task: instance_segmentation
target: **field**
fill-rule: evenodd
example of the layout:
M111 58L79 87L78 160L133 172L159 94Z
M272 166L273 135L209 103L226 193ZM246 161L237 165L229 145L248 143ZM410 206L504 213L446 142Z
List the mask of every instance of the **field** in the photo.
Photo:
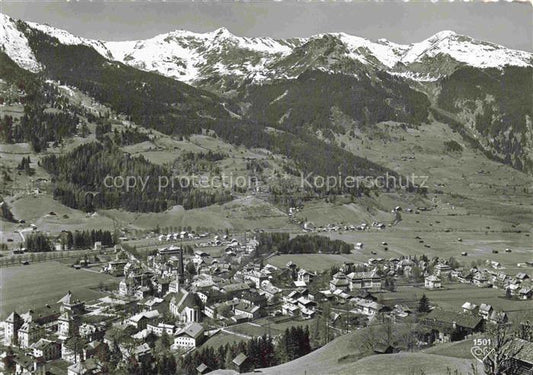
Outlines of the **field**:
M491 259L498 262L508 269L517 269L517 264L533 260L533 242L529 223L514 224L505 216L497 217L497 208L491 216L471 213L452 214L448 204L444 203L431 210L416 214L403 212L401 221L396 225L380 230L374 228L364 231L323 232L318 234L341 240L354 245L358 242L364 243L363 249L354 251L350 254L335 255L321 254L281 255L268 259L271 264L281 266L291 260L299 266L313 270L321 270L329 268L332 264L347 261L366 261L371 258L386 258L425 254L430 257L437 256L447 259L453 256L459 261L469 266L474 261ZM356 220L344 222L348 224L357 224ZM505 252L505 248L511 248L510 254ZM387 242L387 250L381 243ZM452 211L461 211L457 207ZM341 221L332 221L333 224ZM461 256L464 251L467 255ZM497 250L497 254L491 252Z
M98 298L103 295L96 290L100 282L107 283L118 281L117 279L109 275L87 270L76 270L58 262L45 262L36 264L4 268L0 269L0 320L4 319L14 310L20 313L25 312L30 309L38 309L48 304L55 308L57 301L70 290L74 296L82 300L88 301Z
M285 329L294 326L311 326L316 321L312 319L304 321L299 321L291 319L275 319L266 317L254 321L253 324L249 323L244 323L226 327L224 331L220 331L205 342L202 347L210 346L216 348L215 349L226 344L230 344L249 340L244 336L251 336L256 337L264 335L266 333L275 336L283 333Z
M341 375L358 375L379 374L402 375L422 374L427 375L440 375L447 374L449 369L452 373L457 370L460 375L467 375L471 374L471 364L475 362L471 359L462 359L449 357L440 355L420 353L399 353L395 354L377 355L367 357L353 363L351 367L345 367L330 373Z
M450 357L469 359L472 359L471 349L473 345L473 339L467 339L460 341L447 343L436 345L427 349L424 349L423 352L429 354L435 354Z
M238 343L242 341L243 342L248 340L246 338L229 333L221 331L216 334L208 339L207 341L202 344L201 348L212 347L216 349L221 346L228 344Z

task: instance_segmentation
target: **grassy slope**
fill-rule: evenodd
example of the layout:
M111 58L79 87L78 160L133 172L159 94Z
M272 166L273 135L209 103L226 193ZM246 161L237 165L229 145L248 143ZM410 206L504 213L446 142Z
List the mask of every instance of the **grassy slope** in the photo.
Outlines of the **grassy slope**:
M365 333L361 330L340 337L321 348L305 356L284 364L270 368L260 369L261 373L273 375L290 374L320 375L349 374L367 375L374 374L408 375L419 374L422 369L426 375L435 374L445 374L448 366L453 370L457 369L466 375L472 361L468 359L453 358L435 354L417 353L402 353L376 356L369 352L361 351L361 337Z

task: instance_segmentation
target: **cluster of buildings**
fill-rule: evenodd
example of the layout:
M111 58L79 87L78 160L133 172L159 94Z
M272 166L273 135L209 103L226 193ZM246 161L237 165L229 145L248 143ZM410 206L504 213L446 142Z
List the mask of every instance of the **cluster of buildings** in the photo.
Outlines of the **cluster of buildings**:
M510 277L500 270L479 269L474 267L467 271L455 269L447 262L413 258L370 259L364 264L345 263L333 272L330 277L303 269L290 262L284 268L254 263L250 256L259 244L254 238L242 242L225 237L212 240L222 248L222 256L212 257L199 245L186 255L181 247L171 245L154 251L143 261L118 248L114 257L101 270L122 278L116 291L92 304L76 299L70 292L58 301L58 309L49 306L43 311L20 314L12 312L4 322L4 345L18 348L16 358L17 374L45 374L49 361L62 360L68 362L68 375L97 374L102 365L96 354L104 348L118 348L124 360L133 357L140 362L152 360L152 351L146 340L149 336L168 336L171 343L170 349L181 354L189 353L227 326L270 316L283 315L288 319L301 320L311 319L318 314L321 303L327 301L334 302L337 308L332 313L332 323L340 315L339 311L364 317L368 320L387 317L396 322L406 318L414 312L407 306L401 305L390 306L380 303L375 295L400 276L410 277L417 267L423 273L425 289L441 289L443 279L501 288L522 299L531 299L530 277L523 272ZM435 308L423 318L422 323L430 329L436 341L453 341L483 330L486 325L507 319L505 313L496 311L488 304L476 305L467 301L460 312L448 311ZM128 338L127 343L116 339L117 330ZM81 349L71 345L75 338L82 339ZM320 278L321 289L311 285L316 278ZM177 239L187 234L179 233Z
M93 356L105 332L101 324L90 324L83 321L82 317L88 313L85 302L75 298L70 291L57 302L58 308L47 305L44 309L37 311L31 310L22 314L13 311L4 322L4 334L3 341L4 345L18 348L18 355L13 358L17 374L46 374L46 362L59 359L63 359L70 362L78 362L80 358ZM84 348L71 347L68 343L72 337L79 337L84 339L87 344ZM69 375L79 373L69 367Z
M529 300L533 298L533 285L530 276L524 272L519 272L513 276L506 273L500 269L481 268L475 267L468 269L452 269L448 264L440 263L434 267L434 273L425 276L425 280L424 284L426 289L439 289L443 288L443 281L451 280L466 284L471 284L483 288L492 288L505 290L508 297L524 300Z

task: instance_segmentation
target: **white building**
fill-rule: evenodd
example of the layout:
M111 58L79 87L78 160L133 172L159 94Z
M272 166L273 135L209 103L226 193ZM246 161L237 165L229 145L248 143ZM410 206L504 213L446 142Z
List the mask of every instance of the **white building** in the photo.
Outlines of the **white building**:
M175 349L183 348L188 349L194 348L201 344L203 340L204 334L204 329L202 325L197 323L192 323L187 326L181 330L176 333L173 345Z

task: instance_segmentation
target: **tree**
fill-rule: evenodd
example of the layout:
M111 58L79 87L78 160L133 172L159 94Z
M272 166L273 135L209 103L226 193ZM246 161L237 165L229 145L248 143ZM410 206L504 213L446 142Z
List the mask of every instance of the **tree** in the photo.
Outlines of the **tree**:
M425 313L429 312L430 311L430 307L429 300L425 294L423 294L423 295L419 301L418 310L418 312Z
M223 317L228 318L231 316L231 312L232 310L230 305L227 304L223 304L217 308L217 315L219 315Z
M505 295L507 299L512 299L512 293L510 288L508 288L510 287L506 288Z
M172 343L170 338L166 331L163 331L162 335L161 336L156 342L155 349L157 353L167 352L169 348Z
M12 348L10 347L6 353L5 357L2 359L4 367L4 369L6 372L6 374L14 374L16 369L16 363L14 359L14 354Z
M75 357L75 362L78 362L78 356L80 360L81 360L84 348L87 343L83 338L75 336L68 338L65 342L65 346L73 352Z
M189 274L190 275L196 275L196 268L194 263L192 262L188 262L186 266L186 270Z
M513 359L522 351L523 345L511 334L510 325L502 321L498 321L495 325L491 326L487 329L487 335L490 340L489 349L490 350L484 359L483 362L484 369L486 374L495 375L502 375L510 373L513 365Z

